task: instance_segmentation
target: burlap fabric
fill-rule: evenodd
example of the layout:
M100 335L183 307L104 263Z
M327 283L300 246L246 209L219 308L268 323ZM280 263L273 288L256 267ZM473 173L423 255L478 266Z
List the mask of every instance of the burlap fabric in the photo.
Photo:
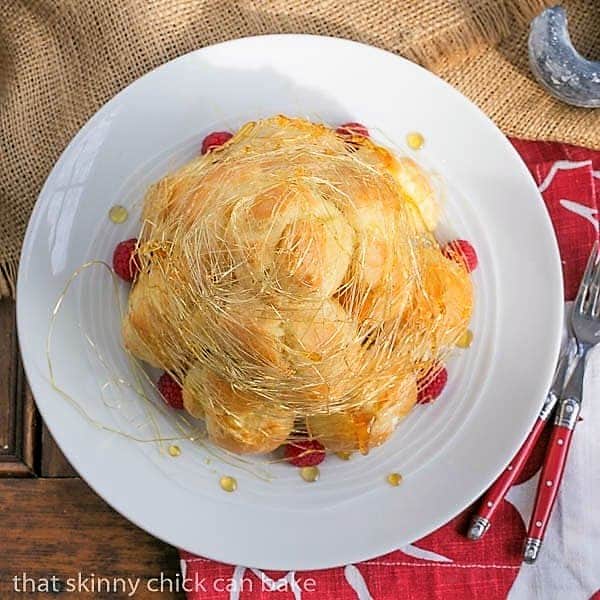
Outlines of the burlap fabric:
M404 55L439 73L482 107L506 133L528 138L560 140L600 149L600 112L563 106L543 92L531 78L527 66L525 41L527 22L551 0L59 0L0 0L0 296L12 295L21 242L32 206L47 174L68 141L101 104L145 72L177 56L203 46L238 37L268 33L300 32L356 39ZM599 52L600 12L597 0L572 0L564 2L571 18L574 41L583 52Z

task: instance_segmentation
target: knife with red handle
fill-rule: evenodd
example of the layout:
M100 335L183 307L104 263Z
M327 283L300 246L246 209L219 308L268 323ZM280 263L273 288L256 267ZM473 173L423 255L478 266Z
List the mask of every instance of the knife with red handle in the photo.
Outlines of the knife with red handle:
M528 459L551 415L564 385L565 377L569 362L569 352L564 352L561 357L557 366L551 388L547 395L533 428L518 452L501 474L492 485L484 496L477 512L472 518L467 537L472 540L479 540L490 527L492 517L508 491L522 471Z
M575 370L566 387L562 398L559 402L554 421L553 428L546 454L544 466L539 480L535 503L529 527L523 555L524 562L532 564L537 558L557 495L563 475L575 427L578 421L581 405L583 381L585 365L585 356L581 356L578 361Z

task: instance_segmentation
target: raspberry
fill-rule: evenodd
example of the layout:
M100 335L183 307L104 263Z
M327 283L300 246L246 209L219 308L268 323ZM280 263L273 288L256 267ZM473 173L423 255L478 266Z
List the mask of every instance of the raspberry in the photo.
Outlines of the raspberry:
M343 136L356 136L369 137L369 132L367 128L363 125L357 122L351 122L340 125L336 130L336 133Z
M184 408L182 390L181 385L171 377L171 375L165 372L159 379L157 383L157 389L161 394L166 404L175 409L180 410Z
M285 447L285 459L294 466L300 467L315 466L321 463L325 457L325 451L323 445L316 440L304 439L306 440L299 440L288 443Z
M113 270L120 278L128 282L132 282L139 271L140 266L135 257L135 251L137 243L137 238L132 238L121 242L115 247L113 254Z
M211 150L220 146L224 144L233 137L232 133L225 131L217 131L209 134L203 139L201 150L201 154L205 154Z
M458 239L460 240L454 240L448 243L443 247L442 251L445 256L464 265L467 270L471 273L478 265L478 258L475 250L471 243L466 240Z
M437 366L426 374L426 376L418 382L418 393L417 402L421 404L426 404L431 402L440 396L447 383L448 377L448 372L444 366Z

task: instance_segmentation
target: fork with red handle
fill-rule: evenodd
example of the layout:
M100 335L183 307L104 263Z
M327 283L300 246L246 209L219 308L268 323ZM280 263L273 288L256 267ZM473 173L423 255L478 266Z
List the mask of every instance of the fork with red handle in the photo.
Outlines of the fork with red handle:
M598 242L595 242L571 313L571 326L578 350L572 360L577 361L574 371L565 386L566 376L570 366L570 354L568 350L562 354L557 367L552 385L532 430L517 454L484 496L479 509L472 519L468 534L469 539L476 540L481 538L490 526L492 516L500 504L505 495L520 473L554 410L557 406L552 431L539 482L533 511L523 554L523 560L530 564L536 561L564 471L573 433L580 413L586 353L589 349L600 341L600 263L598 255Z
M479 540L491 526L491 519L508 491L522 471L528 459L548 421L553 412L563 388L566 373L569 363L569 354L566 350L561 356L556 370L551 388L545 399L532 430L519 450L509 464L484 495L477 513L473 516L467 535L470 540Z

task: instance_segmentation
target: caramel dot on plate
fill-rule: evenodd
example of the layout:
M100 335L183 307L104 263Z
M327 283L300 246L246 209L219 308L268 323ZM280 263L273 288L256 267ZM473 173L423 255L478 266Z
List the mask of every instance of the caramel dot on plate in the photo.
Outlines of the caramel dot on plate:
M220 480L220 486L224 491L229 492L234 492L237 488L237 483L236 479L230 476L223 476Z
M338 451L340 452L336 452L336 454L341 460L345 460L346 461L350 460L352 453L347 451Z
M411 149L416 150L420 149L424 144L425 140L422 134L418 132L412 132L406 135L406 140L408 145Z
M320 473L318 467L314 466L308 466L300 468L300 475L304 481L311 483L317 481L319 477Z
M173 457L177 457L181 455L181 450L179 446L175 445L170 445L168 449L168 451L169 455Z
M469 329L467 329L456 342L456 346L460 348L466 349L470 347L472 343L473 339L473 332Z
M398 473L390 473L387 477L386 479L388 483L392 486L396 487L399 486L402 481L402 476Z
M113 223L118 224L122 224L127 220L128 216L128 212L126 208L120 205L115 205L110 208L109 213L109 218Z

